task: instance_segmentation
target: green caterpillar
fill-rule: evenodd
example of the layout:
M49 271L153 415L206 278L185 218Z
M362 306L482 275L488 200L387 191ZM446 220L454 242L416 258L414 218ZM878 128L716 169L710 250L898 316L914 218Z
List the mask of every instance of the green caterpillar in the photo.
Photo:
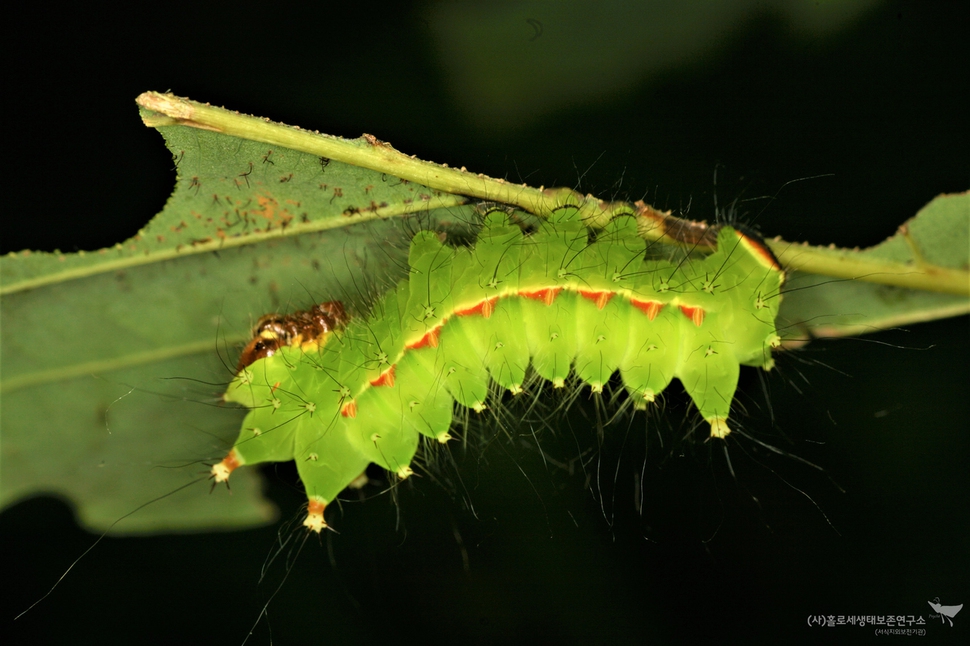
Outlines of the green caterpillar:
M327 303L291 319L272 317L261 325L224 397L250 408L233 450L211 470L215 482L226 481L235 467L263 462L295 460L310 502L304 525L318 533L325 527L324 508L372 462L406 479L421 436L447 443L455 404L478 411L485 409L492 382L514 394L522 391L529 371L561 388L571 372L598 393L616 371L637 407L645 407L677 377L718 439L729 435L728 419L741 364L771 369L771 350L781 344L775 325L784 273L774 257L757 241L726 225L718 231L716 252L704 258L650 259L635 217L620 216L592 237L575 208L565 207L527 236L501 210L488 214L474 247L445 247L434 232L421 231L411 240L409 277L379 299L368 318L346 322L339 303Z

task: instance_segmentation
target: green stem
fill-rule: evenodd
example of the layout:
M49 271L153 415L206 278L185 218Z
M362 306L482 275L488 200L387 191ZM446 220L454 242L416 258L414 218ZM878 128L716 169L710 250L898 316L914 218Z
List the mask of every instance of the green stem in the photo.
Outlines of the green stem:
M850 280L856 280L905 288L959 295L970 296L970 272L928 264L912 265L905 263L853 257L853 252L836 250L822 247L812 247L775 239L766 242L786 269Z

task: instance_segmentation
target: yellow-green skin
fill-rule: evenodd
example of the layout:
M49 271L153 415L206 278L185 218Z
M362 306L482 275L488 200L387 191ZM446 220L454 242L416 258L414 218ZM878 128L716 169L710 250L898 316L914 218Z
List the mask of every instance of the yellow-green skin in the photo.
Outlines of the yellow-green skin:
M447 442L455 403L480 411L485 407L491 382L514 393L522 390L530 363L535 374L561 387L571 371L598 392L616 371L638 406L652 401L675 377L681 381L716 438L730 433L727 422L741 364L770 369L771 351L779 342L775 326L784 272L761 246L731 227L720 229L716 253L677 262L645 259L646 242L638 236L636 219L619 216L593 240L573 209L564 210L527 236L500 211L488 215L474 248L445 247L433 232L419 232L411 243L409 276L376 304L369 318L355 321L318 348L287 347L243 369L229 386L225 398L250 408L231 456L235 465L295 460L312 506L308 527L323 528L322 510L372 462L405 478L421 435ZM228 477L228 471L214 472L218 481Z

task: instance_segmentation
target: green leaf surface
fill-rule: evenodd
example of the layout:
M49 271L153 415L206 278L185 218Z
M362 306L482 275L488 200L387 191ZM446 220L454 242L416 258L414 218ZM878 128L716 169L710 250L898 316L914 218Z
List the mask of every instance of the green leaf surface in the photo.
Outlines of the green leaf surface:
M850 278L842 279L796 271L789 276L780 315L780 326L787 341L794 345L812 338L855 335L967 313L970 309L970 300L967 296L911 289ZM970 266L970 193L938 196L901 227L897 233L879 245L863 250L812 248L812 252L834 264L849 263L858 266L855 271L866 271L868 263L892 262L909 266L914 274L954 271L964 273L963 282L967 283L966 273ZM793 247L790 255L797 255L799 247Z
M126 533L225 529L269 522L276 512L261 496L257 472L243 469L233 480L232 495L205 496L206 461L221 459L237 434L242 412L222 405L220 396L231 376L238 346L248 338L252 323L263 313L304 308L309 304L338 298L359 314L368 299L404 273L408 237L414 230L433 227L463 235L478 215L470 199L441 189L474 184L477 199L507 196L521 207L535 202L540 216L554 201L579 194L521 187L410 159L371 137L344 141L217 110L214 118L229 125L220 133L213 125L142 108L143 120L163 133L178 170L177 188L163 210L133 239L99 252L70 254L20 252L0 259L2 347L2 474L0 506L33 495L55 493L74 502L80 521L90 529ZM782 310L793 337L853 333L967 311L967 296L928 293L859 281L792 274ZM937 199L909 224L908 234L866 251L823 250L772 242L797 264L803 256L835 265L848 257L863 268L888 265L892 272L925 272L927 266L967 272L967 194ZM577 196L594 216L635 210L633 206ZM351 152L345 160L319 157L320 144ZM113 522L145 503L174 492L112 527ZM202 106L163 95L151 95L181 108ZM225 134L241 123L240 135ZM427 176L429 187L414 181Z

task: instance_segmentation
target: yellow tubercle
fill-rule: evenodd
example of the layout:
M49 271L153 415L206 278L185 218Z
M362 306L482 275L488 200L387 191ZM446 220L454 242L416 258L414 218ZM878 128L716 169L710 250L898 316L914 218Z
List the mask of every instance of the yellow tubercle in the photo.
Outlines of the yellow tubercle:
M215 482L219 483L227 481L231 471L221 462L211 467L211 474Z
M226 482L232 471L243 464L234 448L222 461L217 464L212 466L210 472L211 476L216 483Z
M324 517L324 513L326 505L326 501L319 497L314 496L309 499L308 506L308 512L303 524L308 529L319 534L323 529L328 527Z
M731 432L731 430L727 423L727 418L712 418L707 420L711 426L711 437L714 438L725 439Z

